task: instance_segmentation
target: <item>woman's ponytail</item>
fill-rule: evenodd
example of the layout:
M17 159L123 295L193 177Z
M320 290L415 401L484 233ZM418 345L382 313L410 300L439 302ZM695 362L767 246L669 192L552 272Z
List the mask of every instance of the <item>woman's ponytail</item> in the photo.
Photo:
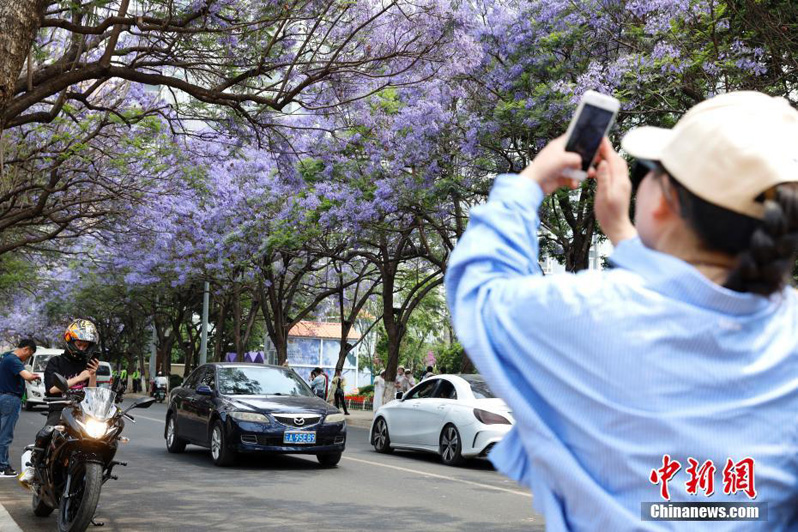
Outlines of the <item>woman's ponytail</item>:
M775 198L764 202L765 214L761 224L753 231L748 248L738 254L738 263L725 284L727 288L737 291L768 295L778 291L786 284L795 267L796 253L798 246L798 186L793 183L776 186Z

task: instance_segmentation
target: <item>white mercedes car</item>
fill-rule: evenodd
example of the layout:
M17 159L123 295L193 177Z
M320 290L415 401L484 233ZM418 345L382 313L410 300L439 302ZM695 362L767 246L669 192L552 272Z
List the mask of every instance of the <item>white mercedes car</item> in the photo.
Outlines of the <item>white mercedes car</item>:
M375 414L371 430L371 442L377 452L388 453L396 449L420 450L438 453L446 465L459 465L469 458L486 456L495 443L499 442L514 424L512 413L502 400L494 396L480 375L440 375L423 380L404 395L381 407Z

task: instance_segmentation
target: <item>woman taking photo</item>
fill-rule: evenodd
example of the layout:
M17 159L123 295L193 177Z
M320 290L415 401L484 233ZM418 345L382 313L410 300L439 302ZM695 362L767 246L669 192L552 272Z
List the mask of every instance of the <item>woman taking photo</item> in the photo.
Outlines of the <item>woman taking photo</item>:
M577 186L561 172L580 166L580 156L564 151L565 138L554 139L520 175L498 176L487 204L472 209L470 225L451 256L446 279L447 296L456 332L471 359L493 388L511 406L517 425L489 456L500 471L532 489L536 506L544 515L549 530L702 530L708 525L693 521L650 521L643 502L764 503L767 521L713 523L712 530L790 530L798 526L794 500L798 483L798 297L789 285L798 241L798 113L784 100L749 91L718 96L693 107L672 130L644 127L629 132L621 147L637 160L631 181L624 161L605 138L597 158L595 212L602 229L615 246L611 269L543 277L538 266L538 209L545 195L562 186ZM634 225L628 216L634 187L636 196Z

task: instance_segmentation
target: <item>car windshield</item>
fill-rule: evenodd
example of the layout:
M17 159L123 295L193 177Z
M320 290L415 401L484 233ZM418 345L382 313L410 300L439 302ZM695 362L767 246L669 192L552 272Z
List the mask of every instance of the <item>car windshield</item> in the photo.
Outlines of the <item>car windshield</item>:
M44 372L46 368L47 364L52 357L57 355L39 355L34 358L33 368L33 372Z
M462 376L469 384L476 399L486 399L497 398L490 389L485 381L481 377L471 376Z
M96 374L99 376L107 376L111 375L111 371L109 366L106 366L102 364L100 364L97 370Z
M226 395L277 395L315 397L310 389L293 371L267 367L218 367L219 392Z

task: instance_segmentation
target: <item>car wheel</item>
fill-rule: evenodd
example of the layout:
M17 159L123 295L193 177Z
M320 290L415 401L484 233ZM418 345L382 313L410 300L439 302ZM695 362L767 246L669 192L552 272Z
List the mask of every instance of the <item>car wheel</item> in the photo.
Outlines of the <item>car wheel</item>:
M449 424L444 427L440 437L440 453L444 464L452 466L461 465L465 460L462 456L462 443L459 432L454 425Z
M390 453L394 450L390 445L390 440L387 423L384 418L380 417L376 422L372 434L372 443L376 451L382 453Z
M214 463L218 466L228 466L234 463L236 456L235 450L231 448L226 439L224 428L221 420L216 420L211 431L211 452Z
M318 454L317 458L321 466L326 467L333 467L337 465L340 461L342 457L342 453L328 453Z
M168 452L173 453L179 453L184 452L187 442L177 435L177 428L174 414L170 414L167 419L166 436L166 443Z

